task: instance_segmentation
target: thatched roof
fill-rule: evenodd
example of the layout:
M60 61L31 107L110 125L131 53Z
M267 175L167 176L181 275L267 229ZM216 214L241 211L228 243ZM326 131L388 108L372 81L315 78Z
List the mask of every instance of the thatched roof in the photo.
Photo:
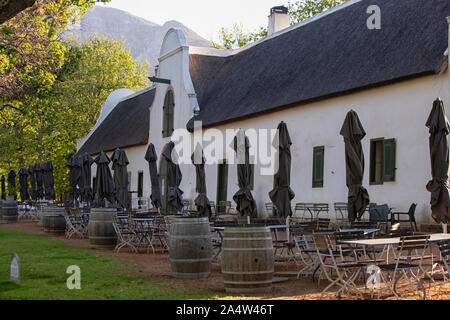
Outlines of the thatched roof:
M190 72L201 110L196 119L202 120L204 126L211 126L315 101L416 77L436 73L440 70L444 62L444 53L448 45L448 25L445 18L450 15L450 0L364 0L355 3L284 33L255 45L236 54L222 57L197 54L190 54ZM381 30L369 30L367 26L367 8L371 5L378 5L381 10ZM187 127L192 129L192 118Z
M153 102L155 91L154 87L151 89L147 89L132 95L119 103L100 124L99 126L77 152L77 155L82 155L86 152L91 155L99 153L102 151L111 151L117 148L121 148L138 145L147 145L149 134L149 109Z

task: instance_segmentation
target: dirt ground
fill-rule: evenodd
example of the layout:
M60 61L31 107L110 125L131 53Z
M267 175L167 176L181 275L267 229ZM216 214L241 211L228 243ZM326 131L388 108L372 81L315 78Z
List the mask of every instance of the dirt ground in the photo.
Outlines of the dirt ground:
M128 266L129 270L155 282L163 286L177 287L186 290L199 290L208 292L226 294L221 273L220 263L212 262L211 274L207 277L200 279L179 279L172 276L170 263L168 259L168 253L148 254L144 251L138 254L129 252L125 247L118 255L112 251L90 249L94 252L118 257L125 262L132 262L136 266ZM329 283L325 280L321 280L318 286L317 279L314 283L310 276L297 279L295 275L297 268L294 263L276 262L275 267L275 277L283 277L286 281L273 283L271 292L265 295L249 296L240 295L241 299L264 300L278 299L283 300L304 300L333 299L333 289L321 297L321 292ZM17 223L1 225L5 228L53 238L59 239L72 246L89 249L89 239L76 238L68 239L63 236L51 236L45 233L39 223L26 220L22 220ZM424 286L428 289L429 283L431 287L427 298L434 300L450 300L450 284L446 284L441 280L437 280L433 283L427 281ZM418 299L417 295L410 291L402 290L400 299ZM396 298L384 289L380 299L385 300L392 300ZM372 299L370 291L361 284L359 288L363 291L365 299ZM341 299L356 299L356 297L344 294ZM373 299L378 299L378 291L375 291ZM287 275L282 273L289 271L294 275Z

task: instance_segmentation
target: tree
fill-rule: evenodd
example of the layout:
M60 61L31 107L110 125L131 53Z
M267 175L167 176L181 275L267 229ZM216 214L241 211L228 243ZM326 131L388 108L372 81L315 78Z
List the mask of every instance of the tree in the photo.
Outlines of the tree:
M235 23L230 31L228 28L221 27L219 34L220 44L212 42L211 45L216 48L221 49L234 49L255 41L267 36L267 27L261 27L258 31L249 32L245 32L242 24L237 24ZM296 1L288 1L287 5L288 11L291 17L291 26L312 17L324 11L346 2L349 0L298 0Z
M123 42L110 40L105 38L96 38L81 45L76 43L66 43L65 61L59 71L54 74L55 80L50 89L41 94L29 94L13 101L15 109L11 108L0 114L0 172L7 172L11 169L17 170L21 167L27 167L31 164L51 160L54 166L55 190L56 194L63 194L69 190L69 181L67 163L69 159L76 151L76 141L86 136L97 120L103 103L111 92L120 88L129 88L135 90L139 90L148 86L147 69L149 64L136 61L132 58L129 50L125 48Z
M76 20L98 1L92 0L36 0L33 6L23 11L0 25L0 105L6 100L13 99L23 94L39 93L43 90L48 90L55 79L54 74L64 63L65 48L60 39L60 32ZM11 3L19 4L25 1L10 0ZM100 0L105 3L111 0ZM9 8L13 4L6 6Z

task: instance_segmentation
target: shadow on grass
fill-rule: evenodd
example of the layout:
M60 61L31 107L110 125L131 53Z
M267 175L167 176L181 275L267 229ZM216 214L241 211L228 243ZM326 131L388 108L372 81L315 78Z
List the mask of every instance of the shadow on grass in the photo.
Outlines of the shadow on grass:
M3 281L1 282L0 283L0 292L8 291L13 290L20 288L20 285L18 283L11 281Z

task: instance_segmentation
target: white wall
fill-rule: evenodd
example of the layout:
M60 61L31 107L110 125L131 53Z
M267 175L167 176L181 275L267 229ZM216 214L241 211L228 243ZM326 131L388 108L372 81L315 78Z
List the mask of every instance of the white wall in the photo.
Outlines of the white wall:
M367 134L362 142L365 158L365 168L363 184L368 190L371 201L379 204L386 203L398 210L407 211L412 201L417 203L416 217L419 223L431 223L430 194L424 187L431 178L431 171L428 140L429 134L425 124L435 99L441 96L445 105L450 106L450 89L449 72L443 75L428 76L395 84L292 108L217 127L222 131L228 128L276 128L280 121L286 121L293 144L291 150L292 154L291 187L297 195L292 203L299 202L326 202L332 207L334 202L347 202L347 189L345 181L345 167L344 142L339 132L347 112L352 109L357 112ZM381 137L397 139L396 181L377 185L369 185L370 139ZM313 147L325 145L324 188L312 188L312 167ZM258 204L258 210L262 216L264 203L269 201L268 192L272 189L273 181L272 177L259 175L259 167L257 164L255 176L255 188L253 194ZM215 201L217 184L217 166L207 166L207 174L208 198ZM236 165L229 165L228 199L232 199L233 194L238 190L237 183ZM329 211L334 217L334 209Z

